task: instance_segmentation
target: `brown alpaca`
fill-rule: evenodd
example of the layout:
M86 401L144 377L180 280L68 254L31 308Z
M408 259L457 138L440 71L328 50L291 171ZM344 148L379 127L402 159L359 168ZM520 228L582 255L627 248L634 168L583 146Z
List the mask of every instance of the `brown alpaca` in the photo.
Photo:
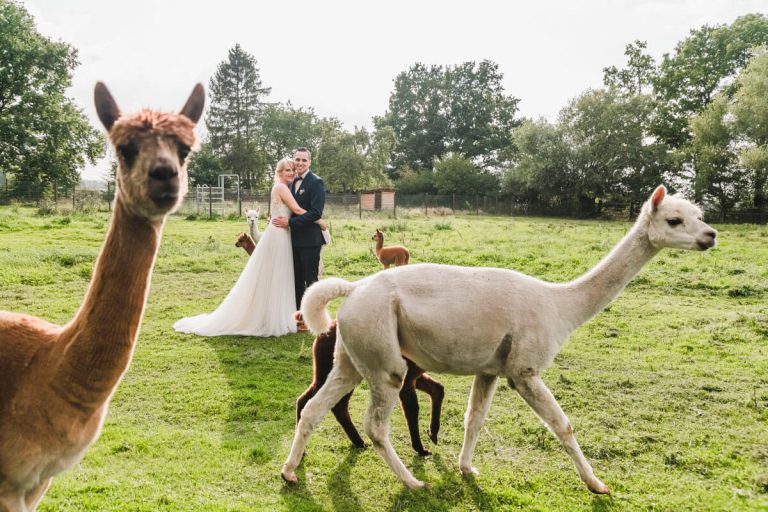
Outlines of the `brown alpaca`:
M385 269L393 265L399 266L408 264L410 256L408 249L403 246L398 245L386 247L383 246L384 242L384 234L377 228L372 238L376 243L375 250L377 257L384 267Z
M252 254L256 247L256 243L251 236L244 232L240 232L236 241L235 246L242 248L246 251L249 256Z
M166 216L178 206L187 190L186 158L196 141L194 128L203 111L204 93L202 86L197 85L179 114L153 112L148 110L129 116L122 115L105 85L97 82L95 89L96 110L119 157L118 183L111 222L83 303L73 319L62 327L28 315L0 311L0 510L7 512L34 512L54 476L81 460L87 449L97 438L106 415L109 401L130 363L147 299L150 280Z
M412 362L406 358L407 373L399 395L401 406L408 425L412 448L422 457L431 454L424 447L421 441L418 424L419 405L415 390L418 389L430 395L432 404L429 434L430 439L436 444L440 425L441 408L444 395L444 387ZM298 423L302 411L307 403L323 385L332 369L336 339L336 322L332 321L330 330L317 336L313 343L313 382L297 400L296 418ZM332 412L353 444L364 449L366 445L351 420L349 413L349 401L353 392L349 392L332 408Z

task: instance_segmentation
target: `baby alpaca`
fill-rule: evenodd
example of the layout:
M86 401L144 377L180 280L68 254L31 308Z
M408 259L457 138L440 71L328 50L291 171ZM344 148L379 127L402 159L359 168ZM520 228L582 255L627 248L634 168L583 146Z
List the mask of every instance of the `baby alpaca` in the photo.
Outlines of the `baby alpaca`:
M187 190L187 156L196 144L195 125L203 113L204 95L202 85L197 85L179 114L144 111L131 115L122 115L105 85L98 82L94 94L97 112L118 157L117 184L112 217L83 302L72 320L62 327L24 314L0 312L0 510L4 512L30 512L36 509L53 477L80 461L98 436L105 420L110 399L130 364L149 292L150 281L166 217L180 204Z
M702 210L682 198L668 196L665 187L659 186L645 203L632 229L597 266L571 283L548 283L512 270L429 264L411 265L383 271L353 283L336 278L325 279L308 288L301 305L304 318L312 332L325 332L331 322L326 305L336 297L347 297L338 310L338 340L333 368L325 384L307 405L296 428L292 449L282 469L282 477L289 482L298 481L295 473L309 436L327 411L364 378L370 384L370 405L364 426L375 450L409 489L423 486L403 464L389 441L390 416L407 370L406 357L425 370L475 376L465 417L465 434L458 465L463 474L478 474L471 458L499 378L503 377L561 442L585 485L594 493L609 494L609 488L595 476L575 438L572 426L542 378L543 371L550 366L573 331L605 308L661 249L668 248L704 251L715 246L717 232L702 221Z
M432 404L429 437L436 445L440 424L441 407L444 396L444 386L432 378L407 358L408 370L399 394L401 406L408 425L412 448L421 456L426 456L431 453L423 447L420 436L418 421L419 405L415 390L418 389L430 395ZM336 322L332 321L329 331L319 334L313 343L313 382L297 400L297 423L306 404L325 383L333 365L333 356L336 343ZM349 391L331 410L353 444L361 448L366 446L351 420L349 413L349 401L354 391Z
M256 243L251 236L244 232L240 232L236 241L235 244L236 247L242 248L246 251L249 256L252 254L256 247Z
M385 269L389 268L392 265L400 266L408 264L410 256L408 250L404 246L398 245L386 247L383 246L384 240L383 232L377 229L372 237L372 240L376 241L375 252L377 257Z

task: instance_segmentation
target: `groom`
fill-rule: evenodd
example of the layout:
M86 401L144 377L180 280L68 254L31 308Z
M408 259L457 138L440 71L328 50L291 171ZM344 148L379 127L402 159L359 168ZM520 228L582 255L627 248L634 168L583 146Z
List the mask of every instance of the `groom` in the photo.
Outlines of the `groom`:
M308 149L303 147L296 150L294 156L294 163L296 176L291 185L293 195L297 202L306 212L301 215L293 215L290 219L283 217L277 217L271 222L278 227L290 227L293 250L296 307L300 308L302 298L307 287L318 280L320 253L324 240L319 226L314 222L322 217L325 200L325 191L322 179L311 172L310 168L311 160L311 154ZM300 321L299 326L299 331L306 331L306 327Z

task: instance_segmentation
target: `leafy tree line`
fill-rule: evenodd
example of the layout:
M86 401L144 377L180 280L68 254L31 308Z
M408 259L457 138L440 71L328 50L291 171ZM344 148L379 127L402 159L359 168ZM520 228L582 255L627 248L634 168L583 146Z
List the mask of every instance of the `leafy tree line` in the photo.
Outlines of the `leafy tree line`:
M707 26L694 30L657 64L645 51L646 43L638 40L626 46L627 65L621 69L612 66L604 69L604 88L584 92L562 109L556 122L528 119L512 134L516 153L512 164L505 171L501 189L522 201L564 208L575 213L593 214L602 201L628 200L635 209L656 184L663 182L690 194L698 201L717 208L723 216L733 208L765 209L768 179L768 61L765 47L768 43L768 20L762 13L739 17L731 25Z
M313 169L324 177L330 193L394 186L402 193L462 194L504 194L519 202L573 214L592 215L605 201L629 201L634 211L657 183L664 182L725 213L736 208L768 209L768 20L762 13L739 17L731 24L696 28L658 63L647 53L643 40L626 45L626 65L604 67L604 87L585 91L565 104L555 121L517 118L519 99L503 91L503 75L496 64L487 60L442 66L417 63L396 76L386 112L373 119L373 129L345 129L338 119L319 117L313 110L265 101L272 89L263 83L255 58L238 45L230 49L208 84L210 99L202 148L189 162L194 184L217 184L219 174L238 174L244 187L263 191L270 186L275 163L301 145L313 150ZM50 41L36 32L32 18L18 2L0 0L0 173L11 177L12 190L18 194L54 193L79 182L78 169L103 155L104 139L66 95L77 60L77 51L66 43Z
M17 195L34 195L39 197L45 190L55 194L58 190L71 188L80 181L79 170L88 162L94 163L104 153L104 143L99 131L92 127L84 114L64 93L71 84L72 72L78 64L76 50L67 43L50 41L35 30L33 17L19 4L8 0L0 0L0 172L12 186L10 190Z

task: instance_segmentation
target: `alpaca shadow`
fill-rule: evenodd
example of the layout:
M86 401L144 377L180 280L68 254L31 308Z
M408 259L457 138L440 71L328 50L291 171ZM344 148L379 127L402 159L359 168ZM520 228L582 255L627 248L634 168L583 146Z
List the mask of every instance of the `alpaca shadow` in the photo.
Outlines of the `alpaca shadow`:
M473 477L463 477L455 466L446 464L441 455L433 454L427 459L415 456L410 467L415 477L427 483L427 488L418 490L412 490L404 488L395 496L389 508L391 511L412 510L448 511L465 506L467 499L473 503L476 510L491 510L493 505L488 494L478 486ZM426 473L426 465L429 461L440 475L440 480L436 482L429 480Z
M299 479L298 483L290 484L284 484L280 491L280 495L288 511L289 510L316 511L324 511L325 509L315 501L305 483L307 480L304 465L300 464L296 469L296 474Z
M614 497L613 495L595 495L592 499L592 508L591 506L593 512L605 512L617 510L621 510L626 507L621 506Z
M337 466L333 473L329 476L328 483L328 489L333 505L333 510L362 510L363 507L356 496L351 491L351 471L360 455L363 451L360 448L350 447L349 452L341 462Z

